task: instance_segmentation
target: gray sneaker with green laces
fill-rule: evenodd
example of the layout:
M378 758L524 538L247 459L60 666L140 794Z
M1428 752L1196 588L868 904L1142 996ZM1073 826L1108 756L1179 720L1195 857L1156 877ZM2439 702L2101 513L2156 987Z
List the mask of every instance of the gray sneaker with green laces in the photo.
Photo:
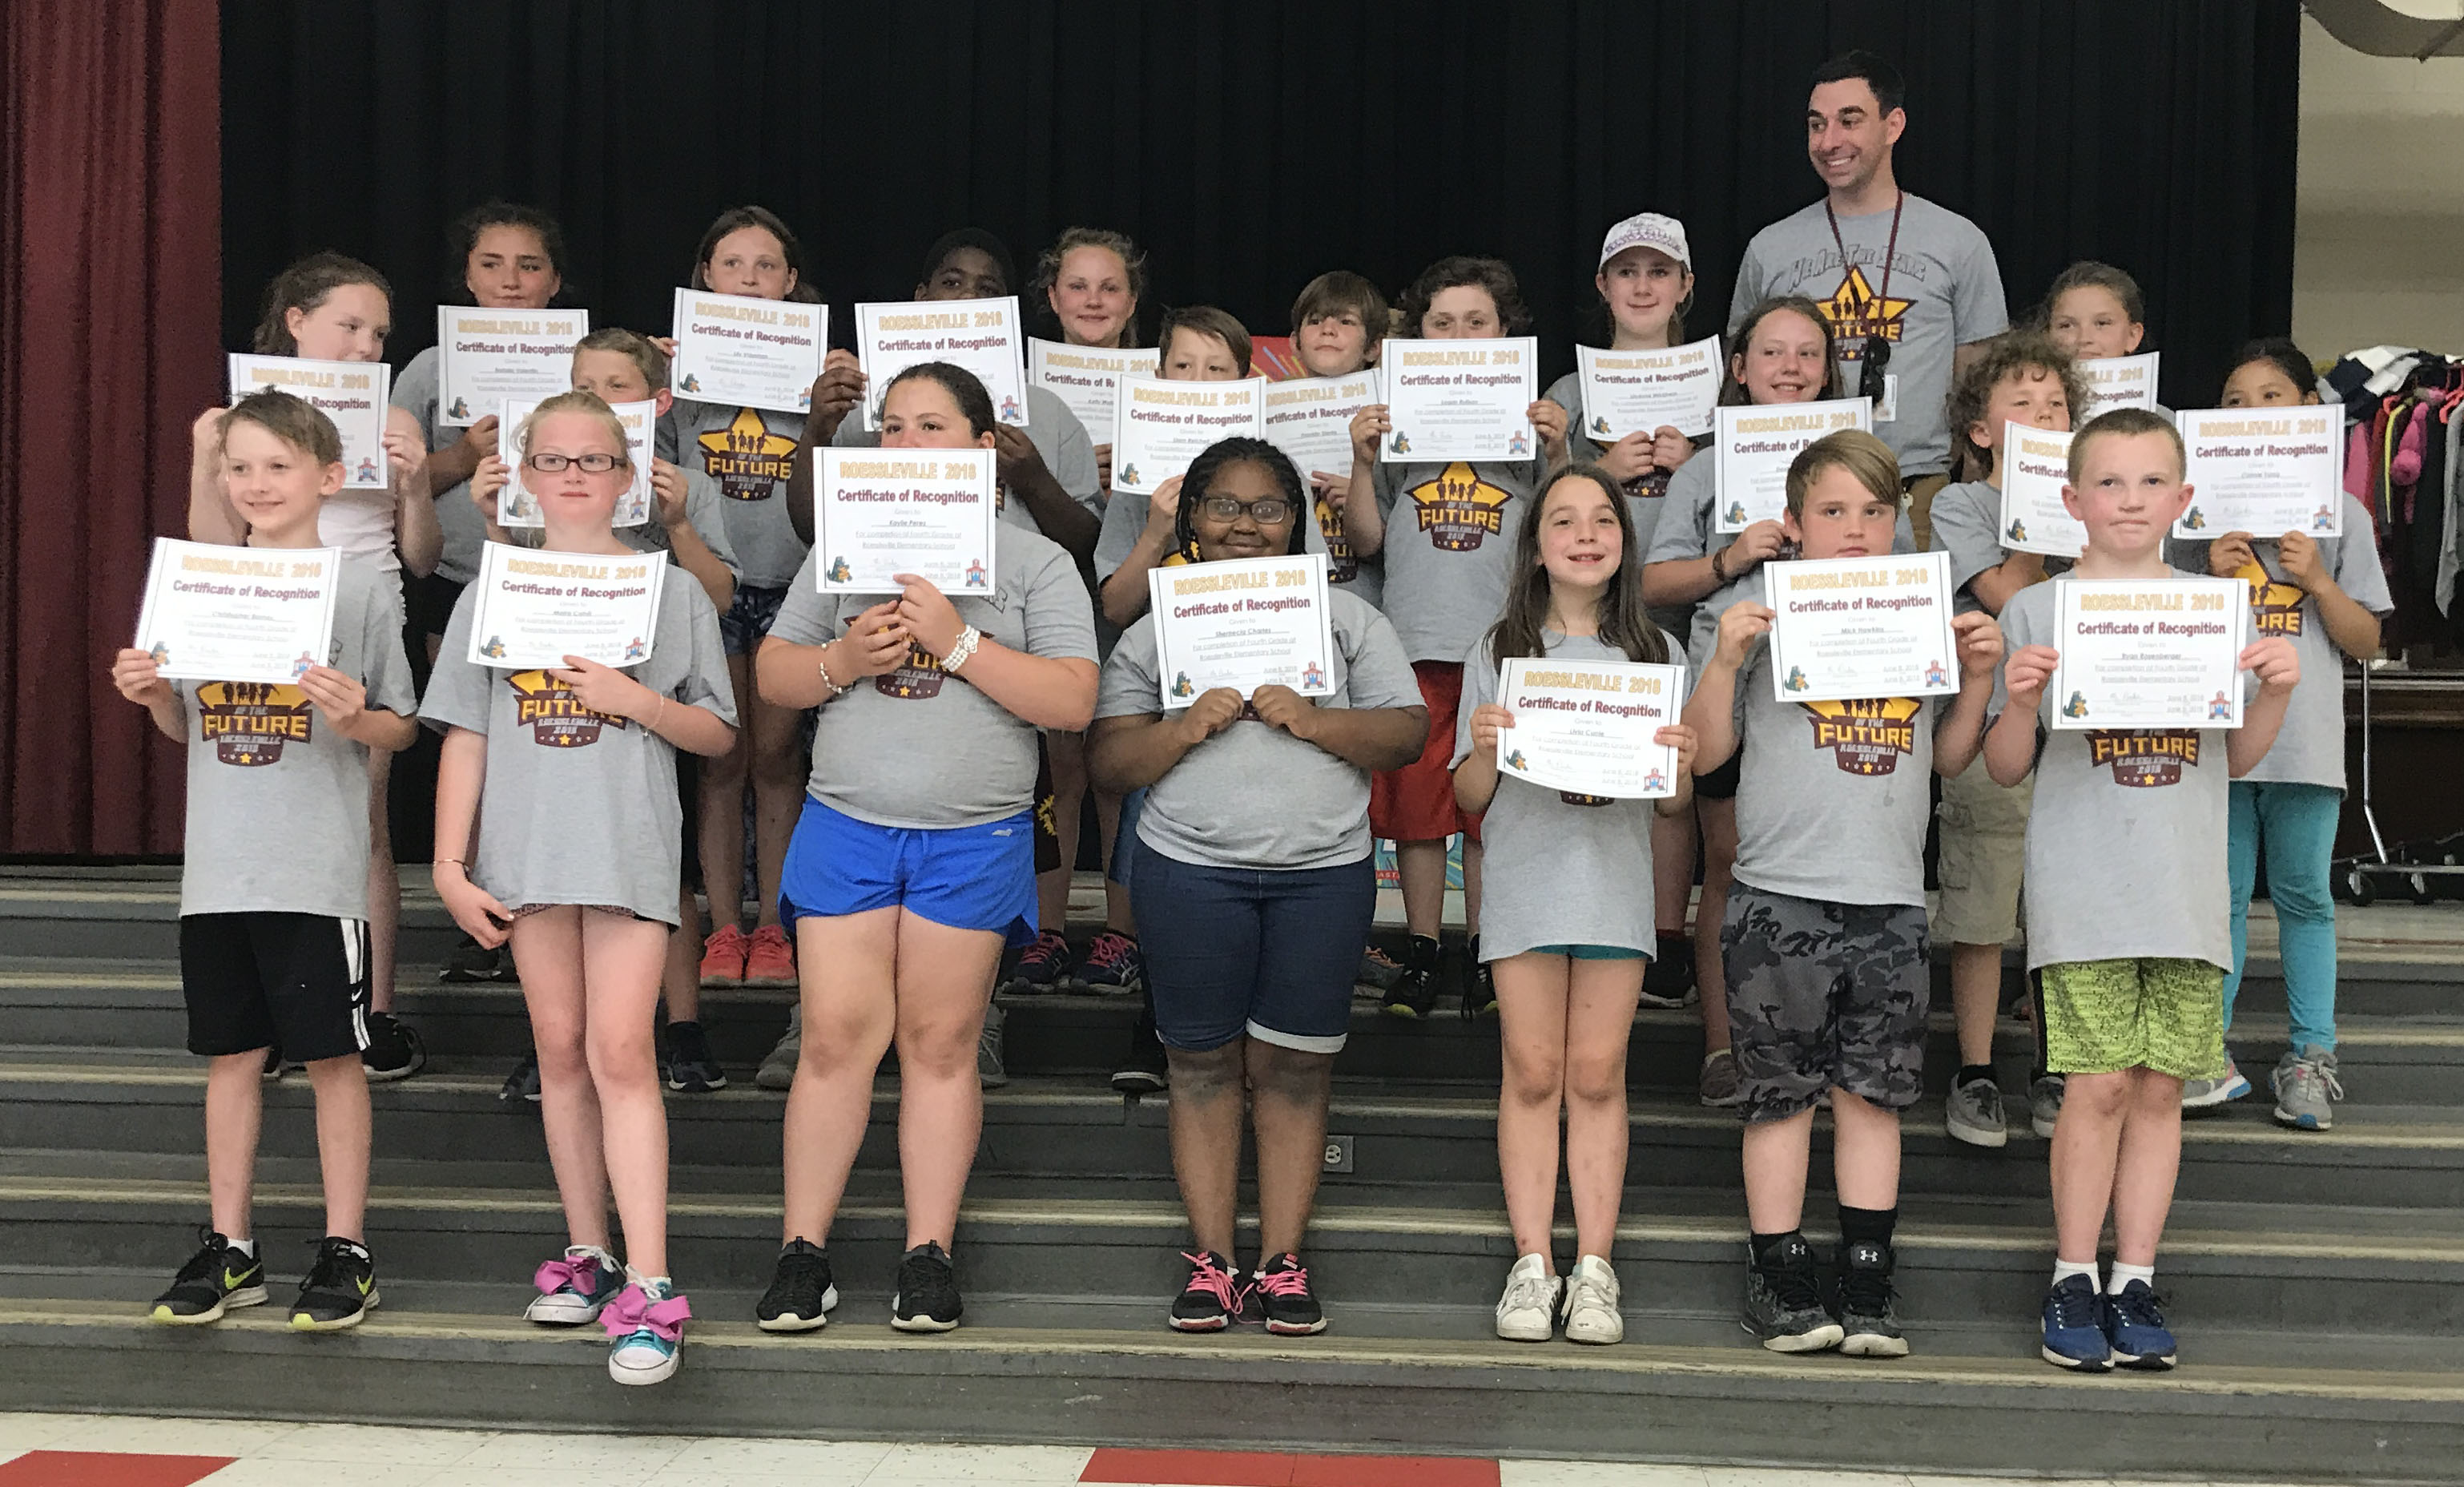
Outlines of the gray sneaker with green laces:
M2315 1044L2306 1044L2298 1053L2288 1052L2270 1074L2270 1085L2277 1099L2275 1117L2279 1122L2296 1129L2324 1131L2333 1128L2331 1102L2343 1099L2335 1052Z

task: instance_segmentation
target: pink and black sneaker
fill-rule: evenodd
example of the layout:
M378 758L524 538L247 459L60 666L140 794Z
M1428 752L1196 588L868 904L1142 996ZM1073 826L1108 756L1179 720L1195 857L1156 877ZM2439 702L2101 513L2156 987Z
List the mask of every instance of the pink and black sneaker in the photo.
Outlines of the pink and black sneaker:
M1182 1256L1192 1266L1188 1282L1171 1308L1169 1323L1174 1330L1185 1332L1213 1332L1224 1330L1241 1314L1246 1287L1227 1258L1214 1252L1183 1252Z
M1005 988L1016 993L1035 994L1067 989L1070 970L1069 943L1059 930L1046 928L1020 953Z
M1263 1265L1253 1274L1249 1295L1251 1308L1270 1334L1292 1336L1319 1334L1329 1323L1311 1289L1309 1273L1296 1254L1287 1253Z
M1136 992L1144 988L1144 960L1135 937L1109 928L1100 931L1090 942L1085 958L1077 968L1074 979L1088 989L1102 993L1122 994Z

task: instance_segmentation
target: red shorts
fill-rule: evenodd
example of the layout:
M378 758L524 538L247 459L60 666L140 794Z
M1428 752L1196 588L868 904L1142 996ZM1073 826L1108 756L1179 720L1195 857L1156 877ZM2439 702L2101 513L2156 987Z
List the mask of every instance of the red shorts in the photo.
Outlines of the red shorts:
M1398 842L1440 840L1459 832L1479 841L1479 816L1467 816L1457 808L1449 765L1454 752L1463 681L1463 664L1440 661L1415 661L1412 666L1428 715L1429 734L1419 758L1401 768L1374 774L1370 810L1373 832L1379 837Z

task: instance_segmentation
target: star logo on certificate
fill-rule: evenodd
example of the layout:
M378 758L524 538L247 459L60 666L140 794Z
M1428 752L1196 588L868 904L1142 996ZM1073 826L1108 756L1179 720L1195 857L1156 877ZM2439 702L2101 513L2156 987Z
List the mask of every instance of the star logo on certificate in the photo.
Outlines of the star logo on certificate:
M2250 586L2254 630L2256 635L2297 637L2304 632L2303 606L2307 594L2299 586L2275 581L2260 565L2251 564L2244 566L2233 575L2245 579Z
M196 688L202 738L215 744L217 762L237 766L263 766L280 762L286 743L309 744L313 737L313 710L303 692L296 686L247 682L209 682Z
M1820 304L1820 308L1833 326L1842 361L1857 360L1864 339L1875 335L1895 343L1903 340L1905 316L1914 303L1912 300L1881 296L1869 281L1861 265L1850 265L1838 285Z
M517 698L517 724L531 727L535 744L560 748L587 746L599 743L603 726L627 727L627 720L599 713L582 704L566 683L540 669L508 674L506 679Z
M770 430L758 410L741 408L728 426L697 436L706 473L719 483L723 496L737 500L767 500L790 476L798 439Z
M1502 533L1505 509L1511 497L1506 489L1482 479L1469 462L1456 460L1446 465L1437 476L1405 492L1416 511L1419 530L1429 534L1433 546L1441 551L1475 551L1485 538Z
M2194 766L2199 763L2200 735L2194 730L2100 730L2087 733L2091 768L2111 766L2116 785L2133 788L2162 788L2179 784L2184 765Z
M1894 698L1823 701L1801 703L1812 721L1814 748L1831 750L1839 771L1869 778L1894 774L1899 761L1912 752L1916 737L1916 719L1923 706L1918 699Z

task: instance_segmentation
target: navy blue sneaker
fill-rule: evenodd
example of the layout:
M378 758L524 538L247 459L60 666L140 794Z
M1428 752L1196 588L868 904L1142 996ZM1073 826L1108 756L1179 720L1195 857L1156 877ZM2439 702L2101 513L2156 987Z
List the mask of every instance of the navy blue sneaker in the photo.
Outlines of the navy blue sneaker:
M2053 1365L2077 1371L2102 1372L2111 1366L2112 1351L2103 1323L2104 1306L2093 1277L2074 1274L2049 1289L2043 1306L2041 1356Z
M2102 1327L2114 1363L2123 1368L2153 1371L2170 1370L2176 1365L2176 1340L2166 1324L2161 1308L2161 1299L2145 1280L2132 1279L2119 1295L2107 1295L2102 1301Z

